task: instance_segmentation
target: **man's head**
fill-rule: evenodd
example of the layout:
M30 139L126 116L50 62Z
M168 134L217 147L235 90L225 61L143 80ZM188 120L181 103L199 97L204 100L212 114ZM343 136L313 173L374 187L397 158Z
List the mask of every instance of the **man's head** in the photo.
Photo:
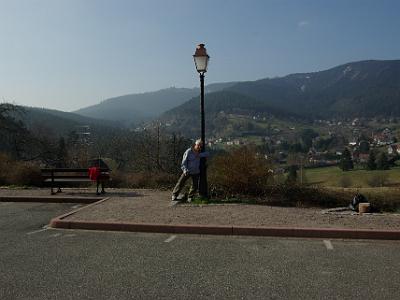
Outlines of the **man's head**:
M198 152L200 152L201 149L203 144L201 139L197 139L194 144L193 147L194 150Z

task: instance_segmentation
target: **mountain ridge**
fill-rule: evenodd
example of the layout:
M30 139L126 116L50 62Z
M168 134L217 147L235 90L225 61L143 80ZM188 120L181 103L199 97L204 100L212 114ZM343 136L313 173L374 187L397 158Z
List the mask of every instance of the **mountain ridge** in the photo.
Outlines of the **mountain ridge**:
M316 119L321 119L363 117L377 117L400 116L400 60L381 61L377 60L368 60L348 63L322 71L306 73L298 73L276 78L267 78L254 81L240 82L223 90L224 94L218 93L210 93L206 96L206 119L212 129L219 127L213 123L219 122L217 117L218 111L224 110L231 111L237 106L248 115L253 116L261 113L268 114L282 118L288 118L302 120L307 122ZM167 122L175 125L174 130L185 132L190 124L189 119L198 120L198 96L163 114L160 118ZM234 98L233 102L229 101L228 96ZM221 102L225 104L225 109L220 106ZM207 114L211 114L212 118L208 118ZM220 103L216 105L213 101Z
M386 92L393 86L400 90L400 60L367 60L347 63L326 70L314 72L290 74L286 76L272 79L268 78L255 81L243 82L237 84L229 89L263 101L272 106L294 112L300 112L314 115L317 117L325 117L334 113L348 115L355 115L361 108L362 114L371 116L371 113L364 109L366 107L351 107L350 111L344 111L341 107L353 99L364 100L366 105L371 105L374 101L369 99L364 91L366 89L382 95L398 97L396 93L392 94ZM386 114L383 111L378 109L378 113ZM396 113L400 114L400 108Z
M123 95L106 99L97 104L82 108L73 112L81 115L94 118L114 121L118 120L128 126L152 119L166 111L181 104L194 97L200 94L199 88L181 88L171 87L165 89L149 92ZM237 82L212 83L205 87L207 93L214 92L231 86Z

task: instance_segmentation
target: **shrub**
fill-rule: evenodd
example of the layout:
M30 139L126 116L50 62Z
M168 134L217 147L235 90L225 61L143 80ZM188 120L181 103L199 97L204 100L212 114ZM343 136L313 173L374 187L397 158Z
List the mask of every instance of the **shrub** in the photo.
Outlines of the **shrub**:
M400 204L399 191L398 189L396 190L391 190L376 192L365 193L366 196L368 201L370 202L372 207L376 210L380 211L395 212L400 212Z
M367 201L371 203L373 211L382 211L395 212L400 210L400 188L381 188L377 189L365 188L352 188L344 189L326 188L325 191L338 199L343 199L345 204L349 204L351 200L355 195L356 193L360 193L366 197Z
M372 187L382 187L387 185L388 183L388 174L384 172L380 172L370 176L367 180L367 184Z
M351 177L347 176L341 176L338 181L338 186L345 188L347 188L351 186L352 185L352 181Z
M156 189L171 188L174 184L177 179L175 175L163 172L156 173L150 172L144 172L130 173L115 171L111 175L110 187L119 188L154 188Z
M212 184L213 192L218 191L220 196L243 195L259 195L264 193L267 186L273 178L270 165L262 155L258 155L254 150L248 147L242 147L227 153L218 155L210 162L209 175L209 180Z
M42 186L42 181L41 174L39 166L33 163L17 161L14 160L9 156L3 153L0 153L0 185L16 185L20 186L24 185L33 186Z
M115 170L116 171L112 171L112 172L110 175L111 180L109 181L108 186L112 188L122 188L126 186L126 173L125 173Z
M285 206L298 206L302 207L306 206L317 207L325 207L346 206L350 203L351 199L349 196L337 191L333 192L329 189L314 187L308 187L297 184L286 184L280 184L275 186L270 190L269 195L266 199L260 201L266 204Z
M0 153L0 185L4 185L7 184L7 180L9 172L13 162L12 163L12 159L9 156L4 153Z
M130 173L128 176L128 186L132 188L169 188L174 184L176 179L174 175L168 173L160 172L156 173L148 172L140 172L138 173Z
M376 168L379 170L386 170L390 169L390 166L388 158L385 152L382 152L378 154L376 158Z
M7 183L13 185L17 185L21 186L25 185L30 186L42 186L42 178L40 168L36 165L32 163L15 162L9 173Z

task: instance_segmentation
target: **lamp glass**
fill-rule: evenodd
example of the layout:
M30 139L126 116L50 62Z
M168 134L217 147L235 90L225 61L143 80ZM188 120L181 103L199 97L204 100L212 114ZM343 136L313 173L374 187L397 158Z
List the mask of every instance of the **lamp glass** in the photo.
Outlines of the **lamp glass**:
M206 72L207 70L208 62L209 58L206 54L206 56L194 56L194 59L197 71L200 72Z

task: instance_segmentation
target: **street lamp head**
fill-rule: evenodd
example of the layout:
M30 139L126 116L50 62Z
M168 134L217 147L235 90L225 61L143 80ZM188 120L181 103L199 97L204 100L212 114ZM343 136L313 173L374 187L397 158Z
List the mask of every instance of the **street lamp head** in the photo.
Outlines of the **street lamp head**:
M196 68L199 73L205 73L207 70L209 58L210 58L209 55L208 55L204 44L199 44L196 48L195 54L193 55Z

